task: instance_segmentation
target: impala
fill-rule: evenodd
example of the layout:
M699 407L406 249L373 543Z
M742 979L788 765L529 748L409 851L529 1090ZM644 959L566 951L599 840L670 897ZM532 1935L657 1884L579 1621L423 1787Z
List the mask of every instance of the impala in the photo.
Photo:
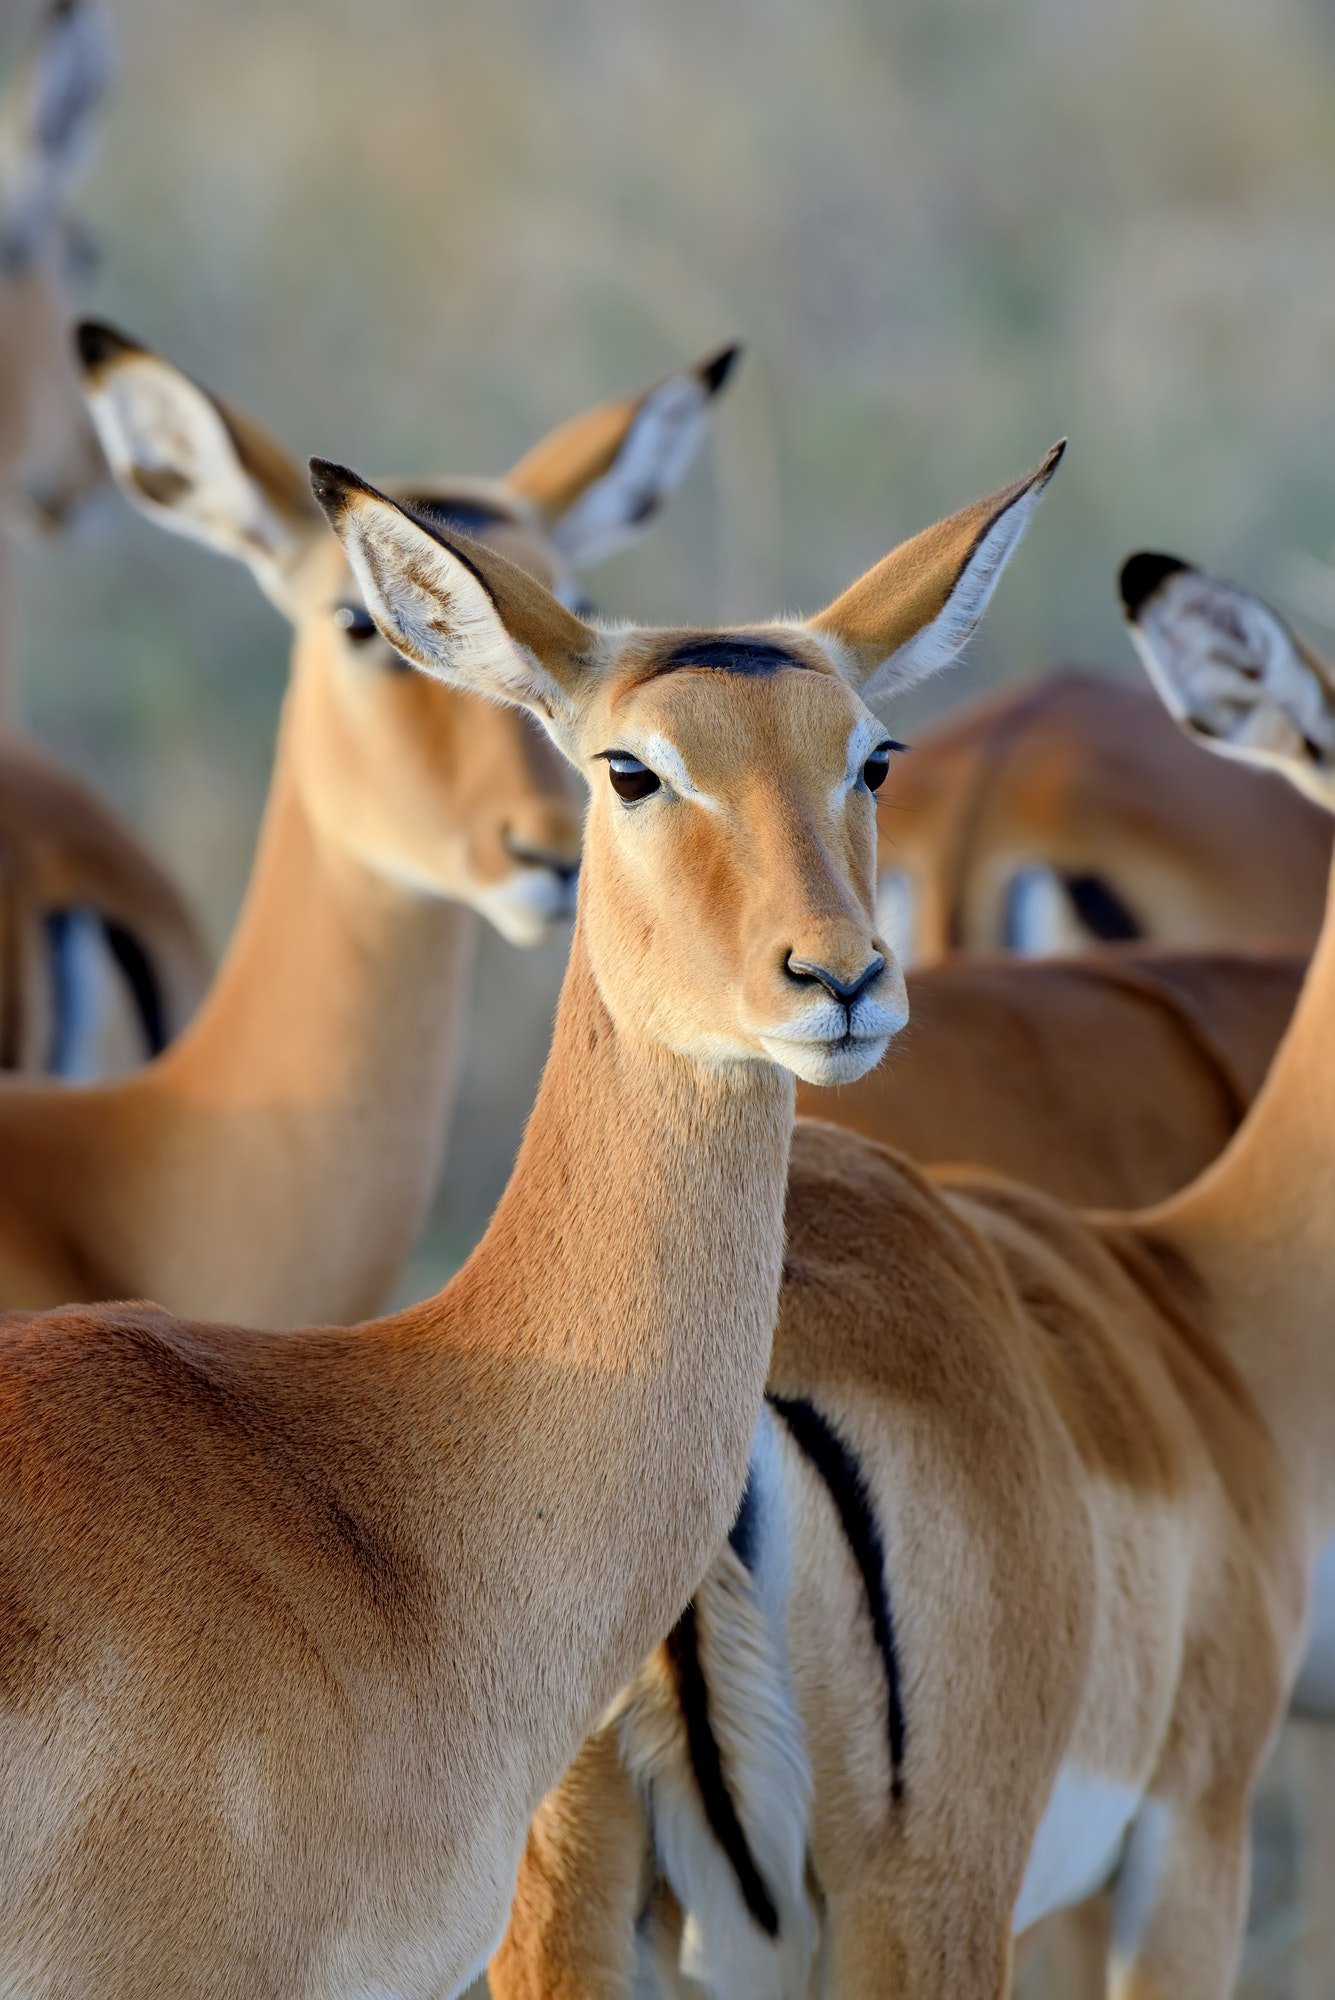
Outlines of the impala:
M1327 1198L1335 1175L1335 888L1331 915L1274 1070L1222 1159L1181 1194L1139 1214L1084 1216L1017 1184L959 1174L933 1185L894 1155L813 1123L795 1128L781 1316L745 1501L685 1617L616 1702L533 1823L509 1935L491 1971L499 1998L628 1992L642 1910L652 1953L719 1994L1001 1996L1010 1990L1012 1936L1114 1882L1109 1989L1127 2000L1219 2000L1231 1990L1247 1894L1248 1801L1290 1690L1306 1708L1335 1716L1335 1353L1328 1322L1334 1267ZM1226 752L1280 768L1335 811L1335 694L1331 680L1257 602L1169 559L1140 556L1122 574L1132 633L1186 723Z
M577 921L547 1068L512 1178L483 1239L451 1284L420 1307L357 1327L272 1334L181 1320L142 1304L9 1317L3 1326L0 1474L8 1701L1 1733L0 1966L24 1996L264 2000L449 1995L480 1965L504 1923L528 1819L609 1700L678 1614L735 1514L761 1398L779 1291L794 1075L834 1082L869 1069L904 1018L902 980L873 923L874 788L889 764L884 730L856 690L883 697L943 663L974 626L1053 469L1055 454L1031 477L898 549L816 619L725 631L599 630L495 551L432 524L337 468L317 462L314 481L378 627L425 674L534 712L591 786Z
M949 950L1062 951L1117 939L1192 945L1282 944L1308 950L1320 926L1331 842L1328 824L1317 809L1277 778L1239 765L1195 757L1149 691L1083 672L1061 672L979 702L921 737L880 817L883 919L915 962L930 963Z
M86 324L80 335L90 407L123 490L154 521L240 558L295 627L291 675L253 881L227 958L195 1023L164 1056L125 1079L76 1093L37 1083L0 1090L0 1301L36 1308L74 1299L150 1296L173 1309L251 1321L352 1320L379 1307L417 1233L440 1168L462 1033L478 913L517 943L534 942L572 909L581 828L573 778L529 719L412 674L380 638L340 547L292 459L250 419L223 407L169 363L106 327ZM561 429L547 454L565 464L566 504L532 501L522 481L439 483L415 498L435 519L457 519L573 590L572 564L632 527L681 475L726 371L726 356ZM575 533L581 508L599 521L591 544Z
M29 61L0 113L0 507L7 518L0 526L0 707L6 728L0 739L0 1068L86 1075L98 1060L107 955L123 977L147 1051L153 1054L186 1022L208 981L208 960L195 922L170 879L99 796L14 730L9 644L14 613L7 527L16 513L57 529L106 481L106 466L82 403L68 336L73 269L82 242L69 214L69 197L101 103L108 67L105 29L85 0L59 0L48 9Z

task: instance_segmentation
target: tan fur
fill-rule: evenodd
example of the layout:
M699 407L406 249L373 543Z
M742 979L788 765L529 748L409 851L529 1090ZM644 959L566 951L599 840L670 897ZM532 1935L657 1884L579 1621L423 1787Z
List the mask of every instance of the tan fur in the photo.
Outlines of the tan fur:
M798 1122L791 1156L785 1282L770 1378L775 1393L813 1402L857 1457L884 1541L908 1728L902 1801L895 1801L886 1749L886 1678L870 1635L861 1581L825 1489L790 1440L784 1456L793 1581L785 1636L815 1789L810 1851L826 1928L826 1990L836 1995L1003 1995L1009 1991L1013 1917L1037 1832L1062 1772L1121 1786L1134 1801L1129 1854L1140 1844L1147 1894L1132 1898L1133 1862L1123 1862L1110 1975L1120 2000L1221 2000L1232 1988L1246 1899L1248 1801L1300 1659L1309 1565L1335 1525L1335 1351L1330 1343L1331 1007L1335 989L1335 915L1331 915L1271 1076L1225 1155L1181 1196L1128 1217L1081 1215L1032 1189L962 1171L928 1182L898 1156L817 1123ZM567 1809L549 1800L539 1820L548 1906L539 1924L524 1894L492 1980L500 2000L550 1981L564 1993L614 1992L584 1981L579 1953L625 1916L590 1903L588 1941L561 1914L582 1905L584 1852L561 1856ZM1289 754L1309 787L1335 800L1335 761L1309 740Z
M345 557L292 457L256 420L214 400L150 351L105 327L84 329L90 395L127 495L153 518L242 557L295 624L291 677L255 872L230 951L197 1022L166 1056L125 1081L74 1094L37 1086L0 1093L0 1303L37 1309L76 1299L150 1296L173 1310L289 1325L316 1318L347 1323L381 1306L414 1241L441 1167L479 912L521 943L540 937L572 907L581 818L576 786L563 761L528 716L405 671L377 635L357 646L336 621L340 606L361 601ZM505 481L439 480L412 487L419 502L483 504L496 515L487 539L538 575L568 582L570 569ZM512 615L521 643L538 642L537 607L560 629L583 630L538 584L516 571ZM223 457L203 475L189 453L190 425L217 430Z
M1189 946L1283 944L1307 950L1320 929L1331 836L1324 817L1278 777L1220 760L1196 758L1150 692L1086 673L1063 672L979 701L916 737L910 754L898 762L880 808L880 867L906 872L913 897L911 953L914 963L931 963L950 950L991 951L1004 945L1007 891L1019 872L1038 863L1068 874L1092 874L1112 886L1148 941Z
M910 1023L881 1066L853 1088L818 1095L800 1087L797 1108L929 1162L968 1162L1016 1177L1081 1206L1133 1207L1165 1197L1205 1169L1235 1131L1258 1089L1292 1011L1306 962L1286 953L1108 947L1071 959L956 958L909 973Z
M66 209L66 152L77 148L78 126L90 120L101 90L94 9L78 4L49 7L29 59L0 114L0 153L9 172L0 174L0 514L0 716L0 877L4 893L4 933L0 940L0 1063L37 1073L50 1067L57 1024L44 920L52 912L87 910L128 932L143 949L158 979L167 1034L179 1032L203 993L210 968L202 937L179 891L121 818L87 784L61 768L20 733L15 722L11 648L15 615L10 533L16 519L60 529L107 480L107 468L81 399L71 345L70 218ZM78 108L63 118L52 114L49 98Z
M763 1385L778 1295L793 1083L768 1051L803 1029L793 1061L842 1075L873 1062L902 1014L898 969L885 962L832 1022L785 959L816 959L844 978L878 961L871 906L875 815L849 750L878 728L805 627L782 627L796 664L764 677L666 664L660 638L596 633L527 663L540 689L561 689L558 741L592 784L580 911L549 1062L512 1180L481 1245L439 1297L388 1320L275 1335L178 1320L142 1304L7 1320L0 1418L0 1584L4 1592L0 1965L30 1999L127 2000L157 1990L184 2000L325 2000L450 1994L479 1963L502 1927L527 1821L611 1696L674 1619L732 1518ZM351 476L319 465L316 484L386 632L445 680L507 694L516 655L505 623L512 593L532 613L531 586L491 554L481 598L475 545L432 537ZM632 808L614 794L601 753L631 743L690 774L699 797L668 790Z
M74 1093L35 1086L0 1091L0 1132L8 1182L0 1218L0 1299L9 1306L43 1307L74 1299L150 1296L174 1309L292 1324L315 1317L348 1322L380 1306L412 1245L440 1168L458 1058L477 919L511 883L578 861L579 805L565 765L526 717L396 670L380 639L355 648L335 621L336 607L358 594L345 559L292 459L251 419L225 412L242 466L290 537L285 590L295 629L291 679L253 880L231 949L196 1024L165 1056L124 1081ZM551 875L551 916L568 907L568 892ZM551 918L533 915L530 935L541 935ZM439 498L456 498L456 487L437 481ZM94 363L94 381L117 360Z

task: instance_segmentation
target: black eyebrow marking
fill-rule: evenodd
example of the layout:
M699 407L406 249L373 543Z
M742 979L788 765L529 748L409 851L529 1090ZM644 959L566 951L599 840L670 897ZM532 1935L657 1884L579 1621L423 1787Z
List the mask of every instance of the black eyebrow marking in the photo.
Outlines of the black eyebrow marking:
M700 668L753 676L766 675L790 668L809 668L809 663L779 644L740 635L716 635L686 640L653 665L653 674L661 674L680 668Z

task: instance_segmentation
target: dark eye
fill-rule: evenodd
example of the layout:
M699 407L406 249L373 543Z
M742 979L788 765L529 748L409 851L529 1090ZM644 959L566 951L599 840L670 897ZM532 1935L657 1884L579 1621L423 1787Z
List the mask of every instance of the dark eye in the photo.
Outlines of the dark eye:
M367 610L359 604L347 602L338 606L335 612L335 622L352 644L359 647L379 637L377 626Z
M628 803L635 803L648 797L660 789L661 781L654 772L631 754L620 752L605 753L611 785L619 798Z
M875 792L879 790L887 777L892 754L904 750L907 746L888 738L875 748L865 762L862 774L863 780L869 790Z

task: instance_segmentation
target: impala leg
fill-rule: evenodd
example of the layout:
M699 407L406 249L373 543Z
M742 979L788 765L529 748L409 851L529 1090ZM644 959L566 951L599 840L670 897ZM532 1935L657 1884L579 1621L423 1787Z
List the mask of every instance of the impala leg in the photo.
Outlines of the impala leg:
M615 1729L606 1728L589 1738L560 1783L546 1797L534 1818L521 1862L509 1926L487 1970L492 2000L629 2000L635 1986L637 1955L636 1921L643 1897L647 1834L641 1807L620 1756Z
M1070 1910L1063 1910L1027 1932L1017 1943L1015 1985L1016 2000L1105 2000L1107 1990L1110 1941L1111 1898L1100 1895Z
M1129 1853L1140 1865L1124 1868L1114 1905L1110 1992L1114 2000L1225 2000L1234 1990L1246 1912L1250 1859L1247 1801L1223 1809L1164 1812L1161 1820L1137 1826Z
M948 1855L926 1870L918 1859L907 1866L902 1849L863 1870L855 1882L830 1899L826 1910L831 1964L827 1991L832 2000L967 2000L1005 2000L1012 1988L1011 1899L999 1895L995 1881L971 1885Z

